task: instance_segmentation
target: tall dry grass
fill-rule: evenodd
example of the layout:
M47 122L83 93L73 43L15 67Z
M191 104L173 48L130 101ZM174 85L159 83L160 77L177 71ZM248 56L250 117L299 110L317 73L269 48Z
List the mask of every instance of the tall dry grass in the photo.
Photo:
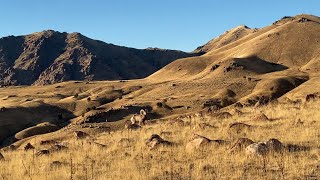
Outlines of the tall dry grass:
M141 130L126 130L108 133L102 133L94 137L95 142L107 145L107 147L103 147L90 143L88 139L84 140L71 139L65 142L70 150L53 153L47 156L35 157L35 151L23 151L19 150L3 153L6 160L0 163L0 179L84 179L205 179L315 179L320 178L320 161L319 157L320 139L320 113L318 109L320 102L313 102L308 104L300 106L289 104L273 104L256 109L248 108L242 109L243 115L235 115L227 119L219 119L209 115L182 119L186 125L172 124L164 122L144 126ZM291 144L310 148L305 151L287 152L282 154L268 155L266 159L246 157L244 152L230 153L229 148L239 137L246 137L256 141L265 141L272 138L277 138L286 145ZM189 154L185 150L186 145L193 133L199 134L212 139L221 139L227 141L226 145L209 146ZM173 142L176 145L151 150L145 145L145 141L152 134L158 134L166 140ZM229 125L234 122L241 122L251 125L253 128L237 132L230 130ZM261 112L265 113L271 121L262 122L253 120L255 116ZM212 126L207 128L200 128L198 123L206 123Z

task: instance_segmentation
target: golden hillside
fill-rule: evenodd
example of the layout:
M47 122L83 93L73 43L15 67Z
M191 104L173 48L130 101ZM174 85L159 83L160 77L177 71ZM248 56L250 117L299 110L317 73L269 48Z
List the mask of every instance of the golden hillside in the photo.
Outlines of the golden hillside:
M261 29L251 29L245 26L240 26L227 32L195 50L194 53L206 53L201 56L191 57L176 60L144 79L111 81L71 81L42 86L25 86L5 87L0 89L0 140L3 146L2 153L5 159L0 172L3 179L19 179L26 177L33 179L56 179L60 178L89 179L238 179L245 177L255 177L259 179L298 179L319 178L319 127L317 107L320 89L319 83L320 18L310 15L299 15L294 17L285 17L269 26ZM264 153L252 158L246 156L246 147L255 142L263 142L276 138L282 143L281 151ZM131 123L130 118L142 109L146 110L147 116L134 116L146 120L145 124ZM195 144L199 146L194 149L189 147ZM243 144L236 143L239 138ZM151 136L150 142L145 142ZM233 150L238 145L240 149ZM152 147L159 144L159 148Z

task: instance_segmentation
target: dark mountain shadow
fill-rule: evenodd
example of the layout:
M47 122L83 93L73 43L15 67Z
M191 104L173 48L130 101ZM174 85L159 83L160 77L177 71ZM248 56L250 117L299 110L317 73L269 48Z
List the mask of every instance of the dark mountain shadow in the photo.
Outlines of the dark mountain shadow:
M72 112L65 109L59 107L45 104L39 106L27 108L25 107L3 108L0 113L0 148L11 144L17 140L14 137L15 134L25 129L39 124L44 122L48 122L56 125L61 128L69 124L69 119L70 119L76 116Z
M288 69L289 68L285 66L280 64L269 62L258 57L254 56L250 57L244 58L235 58L234 60L234 64L238 66L242 67L246 70L254 72L259 74L263 74L272 72L281 71Z

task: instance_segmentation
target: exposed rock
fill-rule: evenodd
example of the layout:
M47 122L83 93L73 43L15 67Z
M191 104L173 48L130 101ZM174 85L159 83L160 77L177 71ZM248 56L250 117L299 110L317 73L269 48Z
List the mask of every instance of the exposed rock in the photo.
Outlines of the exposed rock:
M213 116L219 119L225 119L230 118L233 116L228 112L221 112L213 114Z
M89 136L90 135L86 133L81 131L75 131L74 134L75 138L78 139L83 139Z
M134 140L133 139L123 138L118 141L118 145L122 147L129 147L133 144Z
M0 39L0 47L1 57L0 74L1 78L0 85L29 85L34 84L38 85L51 84L64 81L77 80L89 80L87 81L97 80L135 79L144 78L158 70L176 59L199 55L196 53L186 53L181 51L169 50L161 50L157 48L147 49L140 50L140 49L129 48L106 43L88 38L79 33L61 33L56 31L49 30L24 36L13 36L5 37Z
M188 124L188 123L179 118L175 118L177 119L171 119L167 121L167 124L170 125L185 126L189 125Z
M1 149L1 150L5 152L8 151L13 151L17 149L17 147L16 146L12 144L13 145L10 145Z
M239 133L246 130L249 130L253 127L251 125L239 122L234 122L236 123L233 123L229 125L229 129L234 132Z
M100 148L104 148L109 147L107 145L99 143L92 141L87 142L92 145L96 146Z
M314 93L312 94L308 94L305 99L307 103L308 102L313 101L317 99L318 97L319 99L318 94L319 93Z
M243 112L237 109L233 109L232 112L232 113L235 117L236 114L236 116L240 116L244 114Z
M252 144L255 142L250 139L246 138L240 138L233 144L235 145L232 145L230 149L231 151L232 152L239 151L244 149L251 144Z
M268 146L263 142L258 142L260 143L255 143L251 144L246 147L246 153L247 155L260 156L265 156L268 152Z
M225 143L225 141L223 140L212 140L200 135L194 134L190 141L187 143L186 147L186 151L189 153L194 152L196 150L203 148L212 144L220 145Z
M242 103L238 102L233 105L238 108L243 108L244 106Z
M146 144L150 149L154 149L160 146L163 146L172 145L172 143L163 139L158 135L157 134L153 134L146 142Z
M284 145L277 139L271 138L273 139L268 140L265 144L267 145L268 149L268 151L273 152L279 152L283 151L284 147Z
M286 147L287 151L290 152L296 152L305 151L309 151L310 149L311 148L307 146L303 146L294 144L288 144Z
M50 153L50 151L48 150L40 150L36 152L36 156L38 156L49 155Z
M59 144L56 144L52 145L50 149L48 150L52 152L53 151L59 151L68 150L69 148L63 145Z
M44 141L40 141L40 145L46 145L50 144L54 144L58 143L54 140L42 140Z
M67 166L69 164L64 162L58 161L54 161L50 163L50 168L58 168L63 166Z
M256 116L254 118L255 121L263 121L261 122L265 121L269 121L270 120L265 114L261 112L262 113L260 113Z
M211 67L211 71L213 71L219 67L221 66L218 64L216 64Z
M210 124L206 123L199 123L198 126L200 129L215 129L218 128Z
M5 160L4 155L3 157L2 153L0 153L0 161L1 161Z
M32 146L29 142L24 148L25 151L31 150L36 148L33 146Z

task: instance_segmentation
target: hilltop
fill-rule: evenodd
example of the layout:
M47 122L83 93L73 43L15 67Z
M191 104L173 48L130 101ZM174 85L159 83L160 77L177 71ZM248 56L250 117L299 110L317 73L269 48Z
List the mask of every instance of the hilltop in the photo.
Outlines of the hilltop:
M0 85L4 86L13 85L42 85L74 80L85 80L89 81L98 80L109 80L132 79L144 78L176 59L198 55L193 53L187 53L180 51L168 50L156 48L138 49L124 47L106 43L101 41L91 39L79 33L62 33L51 30L48 30L23 36L13 36L5 37L0 39Z

